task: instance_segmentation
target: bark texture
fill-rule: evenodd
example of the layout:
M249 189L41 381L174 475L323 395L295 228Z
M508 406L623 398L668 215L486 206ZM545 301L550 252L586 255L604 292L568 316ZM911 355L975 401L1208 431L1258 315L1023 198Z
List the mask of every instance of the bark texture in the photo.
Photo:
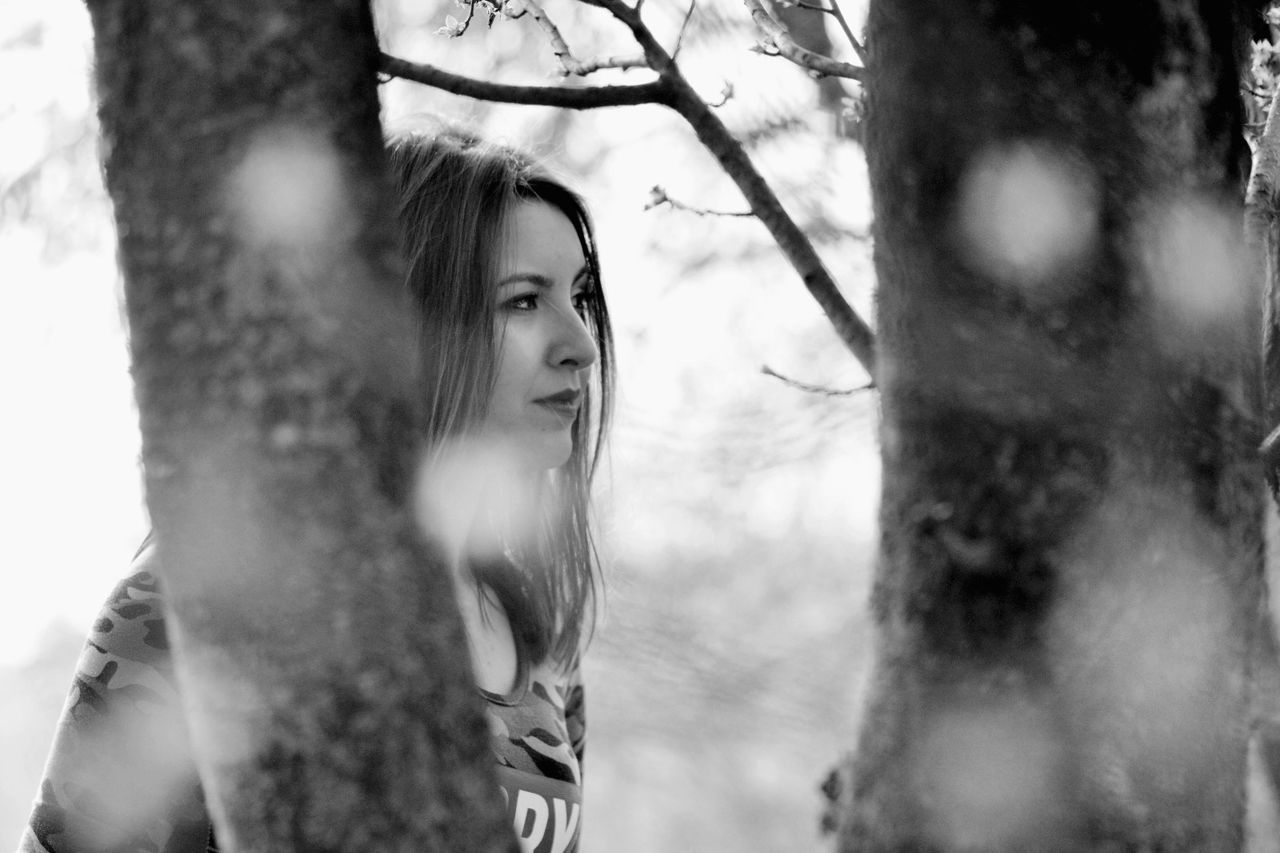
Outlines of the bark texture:
M236 851L511 850L515 842L505 823L448 573L416 536L408 506L413 477L415 322L402 284L390 186L385 177L375 81L378 56L369 9L363 0L182 0L91 0L106 179L118 225L150 513L158 534L177 673L183 688L195 752L221 846Z
M1265 286L1264 326L1263 330L1265 422L1268 436L1262 445L1266 471L1273 499L1280 503L1280 462L1276 455L1280 445L1280 333L1280 242L1280 117L1277 113L1277 96L1273 96L1263 132L1259 137L1252 159L1252 170L1247 195L1246 232L1255 275ZM1257 673L1257 713L1261 755L1274 791L1280 792L1280 656L1275 637L1273 611L1268 607L1259 611L1262 635Z
M1261 437L1259 297L1240 259L1242 158L1235 13L1229 4L1176 0L1015 2L1011 0L873 0L869 18L866 145L874 198L884 474L881 552L873 598L880 657L840 814L841 850L1237 850L1241 846L1252 655L1260 622L1262 488L1255 450Z

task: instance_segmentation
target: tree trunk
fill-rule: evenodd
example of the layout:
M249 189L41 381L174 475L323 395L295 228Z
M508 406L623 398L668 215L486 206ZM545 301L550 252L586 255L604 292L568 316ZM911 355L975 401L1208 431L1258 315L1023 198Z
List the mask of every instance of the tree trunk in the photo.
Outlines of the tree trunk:
M1234 11L1229 4L1163 1L873 0L867 32L871 54L866 140L876 219L883 460L880 561L873 596L880 654L839 826L842 850L1237 850L1242 844L1249 691L1261 582L1260 376L1259 295L1241 259L1242 143Z
M107 185L116 210L149 504L158 539L176 665L201 775L221 846L238 851L511 850L515 841L506 826L449 576L441 560L416 537L409 506L414 476L416 324L402 281L389 180L385 178L375 79L377 49L368 5L360 0L184 0L91 0Z

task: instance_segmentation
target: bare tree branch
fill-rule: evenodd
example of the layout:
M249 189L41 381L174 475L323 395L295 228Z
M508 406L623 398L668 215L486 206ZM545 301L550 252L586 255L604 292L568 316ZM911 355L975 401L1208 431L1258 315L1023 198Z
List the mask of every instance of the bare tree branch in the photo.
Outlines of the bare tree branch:
M812 393L830 397L842 397L855 395L863 391L875 389L874 381L854 388L842 389L832 388L825 386L803 382L786 376L777 372L767 365L762 365L760 372L764 375L777 379L789 386L808 393Z
M650 190L650 200L645 206L644 210L650 210L663 205L667 205L673 209L690 213L700 216L736 217L752 217L756 215L751 211L724 211L693 206L680 201L669 196L663 187L656 185Z
M642 56L626 55L617 55L583 60L576 60L576 69L572 72L581 77L599 70L610 69L624 70L647 69L648 65Z
M577 61L562 36L558 28L536 0L520 0L521 4L546 36L551 45L554 54L560 63L565 74L574 74Z
M474 18L477 0L470 0L466 4L468 8L467 14L465 19L461 21L455 21L450 15L446 20L446 25L443 29L443 33L448 35L451 38L458 38L465 34Z
M430 65L410 62L384 53L380 57L379 71L385 75L413 81L456 94L481 100L530 105L537 105L579 110L646 104L670 104L671 96L662 80L642 84L595 86L578 88L566 86L525 86L494 83L451 73Z
M675 44L671 53L673 60L678 57L689 25L696 8L697 0L690 0L689 7L685 14L678 32ZM637 12L639 7L637 6Z
M522 5L546 36L561 67L562 74L566 76L585 76L595 71L607 68L618 69L646 68L647 64L643 56L618 56L583 61L576 58L563 37L559 29L536 0L521 0Z
M836 19L842 30L859 59L864 66L870 64L865 47L853 32L840 6L840 0L829 0L831 6L829 11Z
M618 0L583 0L605 9L629 28L645 54L650 67L660 75L660 82L668 88L668 105L687 121L702 144L717 160L742 193L756 216L767 229L833 326L837 334L874 380L875 376L874 334L867 324L850 306L809 240L783 206L772 188L755 167L738 141L687 81L672 58L663 48L633 8Z
M771 0L769 8L775 18L786 28L796 43L815 53L826 56L834 56L838 48L826 19L833 14L824 0L813 0L817 4L811 8L822 8L826 14L819 14L797 5L789 5L790 0ZM859 103L862 95L861 84L840 77L811 75L818 97L818 106L830 118L832 130L838 138L860 140L861 128L859 120L854 114L853 105Z
M840 77L861 81L865 72L862 67L833 59L803 47L796 42L787 27L764 7L761 0L743 0L754 22L765 38L762 44L762 53L779 55L806 69L820 75Z

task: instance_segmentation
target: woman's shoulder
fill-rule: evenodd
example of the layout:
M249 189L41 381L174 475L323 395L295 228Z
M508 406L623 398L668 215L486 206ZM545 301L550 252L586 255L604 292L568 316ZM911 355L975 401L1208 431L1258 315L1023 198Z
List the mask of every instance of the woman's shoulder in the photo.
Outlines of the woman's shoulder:
M87 645L103 654L134 662L168 667L169 647L160 585L156 572L156 549L154 543L146 543L130 565L129 574L117 584L108 597L90 631Z
M98 836L116 839L112 850L204 850L209 831L169 653L153 547L143 549L135 558L127 577L115 585L91 629L76 670L21 851L84 850L85 839Z
M533 668L529 675L529 696L534 705L547 709L552 717L563 722L568 741L577 752L585 736L585 709L584 692L579 661L575 659L570 665L558 665L544 663Z
M151 716L169 713L176 705L178 694L163 613L159 581L154 573L155 559L154 548L144 548L133 560L128 576L116 584L92 626L78 663L66 711L69 720L86 723L93 719L136 712Z

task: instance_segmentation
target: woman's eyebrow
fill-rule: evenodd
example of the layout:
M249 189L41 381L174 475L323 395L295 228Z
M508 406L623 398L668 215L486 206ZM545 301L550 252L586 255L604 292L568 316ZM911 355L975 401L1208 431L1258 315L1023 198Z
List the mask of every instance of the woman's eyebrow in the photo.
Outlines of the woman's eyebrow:
M517 272L509 275L499 280L496 286L500 287L523 282L531 284L540 288L548 289L554 287L554 283L552 279L544 274L532 272ZM585 263L582 268L576 273L571 281L571 286L577 286L581 284L589 284L591 270Z
M507 276L498 281L497 287L500 287L523 282L531 284L544 289L553 287L554 284L550 278L542 274L529 272L531 273L515 273Z

